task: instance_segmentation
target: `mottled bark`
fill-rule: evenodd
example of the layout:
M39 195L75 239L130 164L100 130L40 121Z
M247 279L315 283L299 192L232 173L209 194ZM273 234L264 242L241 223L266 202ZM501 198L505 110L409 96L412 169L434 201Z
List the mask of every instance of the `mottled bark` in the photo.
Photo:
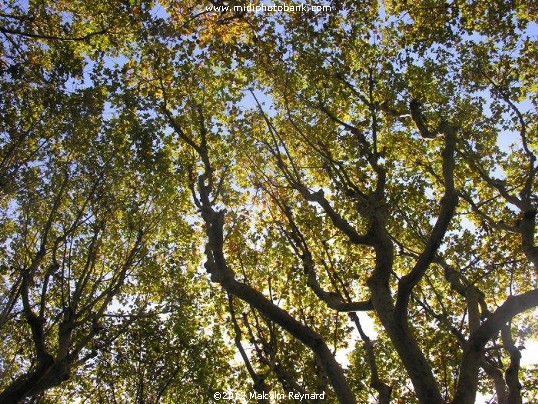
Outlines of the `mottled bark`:
M418 398L421 403L444 403L443 399L431 368L419 347L417 342L408 326L406 318L396 318L394 306L389 286L389 278L391 274L394 254L390 236L383 230L376 235L377 244L376 249L376 267L368 282L372 297L372 301L375 311L402 361L415 389Z
M521 391L522 387L519 378L519 374L521 354L518 348L514 344L511 333L510 323L502 327L501 334L504 349L508 352L510 359L510 364L505 373L505 378L508 389L508 397L507 399L510 404L521 404L522 400Z
M538 305L538 289L537 289L515 296L511 296L476 329L470 336L464 348L458 381L455 395L453 401L454 404L470 404L475 402L478 381L478 372L484 347L502 328L509 321L516 315L522 312Z

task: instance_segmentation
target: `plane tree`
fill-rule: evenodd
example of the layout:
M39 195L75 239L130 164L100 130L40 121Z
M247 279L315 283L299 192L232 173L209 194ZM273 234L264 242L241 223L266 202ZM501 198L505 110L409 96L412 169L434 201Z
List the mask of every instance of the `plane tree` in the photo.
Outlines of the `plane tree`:
M531 28L535 12L529 4L423 1L409 2L338 2L328 12L313 9L273 14L249 13L224 3L168 2L141 6L130 3L114 13L129 20L119 56L90 53L97 45L85 37L83 55L96 61L90 86L76 93L86 115L71 113L76 126L64 128L46 143L45 152L16 172L20 184L5 201L4 240L6 247L3 322L23 322L6 334L10 378L19 385L47 366L67 358L51 351L61 347L62 323L70 330L71 356L88 363L71 382L52 392L82 394L80 384L106 401L130 398L157 401L199 394L192 384L182 389L181 380L203 380L208 393L228 386L245 394L278 392L327 393L329 399L347 403L367 400L474 403L477 392L494 393L499 403L531 401L536 380L520 363L524 341L537 335L531 311L538 305L536 226L537 196L535 39ZM194 359L202 353L220 358L217 374L209 375L207 358ZM232 347L245 368L239 371L224 362ZM377 338L363 325L359 311L375 320ZM57 268L72 268L71 283L63 287ZM346 367L337 353L357 340ZM108 317L115 298L128 310ZM252 384L228 384L223 381L230 373ZM26 337L25 349L26 363L13 347ZM158 380L147 382L154 369L161 369ZM57 258L68 249L75 259ZM57 334L58 343L39 340ZM99 347L92 358L90 339ZM98 332L105 317L110 326ZM74 306L64 303L63 295L74 301ZM213 326L211 339L202 333ZM59 384L49 382L39 392Z

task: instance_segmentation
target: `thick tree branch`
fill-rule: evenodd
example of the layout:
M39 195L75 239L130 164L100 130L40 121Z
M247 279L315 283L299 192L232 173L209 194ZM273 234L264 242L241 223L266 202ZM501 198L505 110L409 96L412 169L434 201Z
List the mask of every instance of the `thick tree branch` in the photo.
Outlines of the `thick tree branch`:
M505 372L505 378L508 389L508 403L513 404L522 404L522 399L521 392L522 386L519 380L519 375L521 354L519 350L515 345L512 337L511 326L510 322L501 328L501 337L503 342L503 346L510 356L510 364L508 368Z
M531 308L538 306L538 288L515 296L511 296L476 329L470 336L464 348L456 392L453 401L454 404L461 404L474 403L477 389L478 379L478 370L483 349L488 342L514 317L518 314Z
M321 335L297 320L258 291L247 284L236 280L234 271L229 267L223 251L224 238L223 231L225 211L215 210L209 196L212 191L211 181L205 182L212 174L212 168L210 164L205 166L205 172L198 177L198 192L202 218L206 226L207 243L205 250L206 260L205 267L210 275L212 281L220 284L225 291L239 298L261 313L267 318L280 326L312 350L331 382L337 396L342 403L355 403L355 398L348 384L341 367L335 359ZM193 147L203 161L209 161L207 148L196 147L192 144L187 142Z
M442 199L440 212L436 222L429 236L425 246L416 263L412 270L401 279L398 285L398 290L396 306L396 317L407 317L407 308L413 287L420 281L433 261L450 224L455 211L458 199L454 183L454 178L456 139L456 128L445 123L441 123L441 130L444 135L445 141L445 146L442 153L443 161L442 167L444 183L445 193Z

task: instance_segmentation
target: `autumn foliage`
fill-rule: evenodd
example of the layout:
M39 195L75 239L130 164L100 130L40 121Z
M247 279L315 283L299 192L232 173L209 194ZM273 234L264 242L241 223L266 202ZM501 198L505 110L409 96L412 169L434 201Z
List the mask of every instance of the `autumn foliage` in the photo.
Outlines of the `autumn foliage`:
M241 397L316 397L323 392L326 402L367 402L474 403L480 393L502 404L538 401L536 369L521 364L527 342L537 339L538 247L536 240L538 152L536 7L529 1L319 1L324 8L272 13L245 12L237 1L9 1L0 4L0 376L0 402L214 402L216 393L233 392Z

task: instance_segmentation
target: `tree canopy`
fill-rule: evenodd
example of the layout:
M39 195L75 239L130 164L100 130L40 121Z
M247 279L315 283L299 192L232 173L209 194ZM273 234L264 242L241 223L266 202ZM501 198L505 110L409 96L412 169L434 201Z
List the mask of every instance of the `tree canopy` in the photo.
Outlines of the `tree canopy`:
M214 1L89 1L7 0L0 5L0 338L0 402L214 402L216 393L232 392L233 397L278 402L270 393L284 393L288 403L324 391L327 402L367 402L474 403L479 392L501 404L538 401L537 368L521 366L527 340L537 339L538 249L536 238L538 152L537 7L532 1L322 1L310 4L287 0L262 9L262 2ZM364 324L365 315L374 320L375 332Z

